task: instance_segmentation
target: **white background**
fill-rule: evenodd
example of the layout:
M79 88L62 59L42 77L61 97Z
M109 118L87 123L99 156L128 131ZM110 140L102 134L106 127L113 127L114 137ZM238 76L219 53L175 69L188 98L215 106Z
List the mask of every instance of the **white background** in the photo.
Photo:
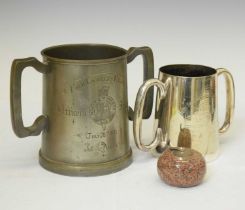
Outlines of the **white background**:
M189 1L134 1L130 0L112 1L63 1L49 1L45 0L33 1L23 1L0 0L0 176L0 210L66 210L85 209L128 210L161 209L173 210L180 209L238 210L245 209L244 199L245 181L245 137L244 133L245 115L245 101L244 96L245 78L245 4L242 0L220 1L199 1L195 0ZM156 77L159 66L180 63L202 64L214 67L225 67L229 69L234 77L236 89L236 107L234 121L232 126L228 133L220 137L221 147L221 156L213 162L208 164L208 172L203 184L193 188L181 189L168 186L158 179L156 168L156 160L148 154L139 151L135 148L132 135L132 123L130 123L130 140L134 154L134 161L131 166L115 174L97 177L69 177L55 174L47 171L40 167L38 163L38 153L41 136L20 139L15 136L11 127L9 103L9 82L11 63L14 58L21 58L33 56L41 60L40 50L48 46L67 43L105 43L117 45L126 48L133 46L150 46L154 52ZM42 92L41 74L29 68L23 74L23 84L22 91L24 123L29 126L37 115L41 114ZM135 96L142 81L142 60L138 57L128 68L129 99L130 105L134 105ZM224 81L220 78L219 89L219 98L220 122L224 118L225 96ZM144 139L150 142L152 119L144 123Z

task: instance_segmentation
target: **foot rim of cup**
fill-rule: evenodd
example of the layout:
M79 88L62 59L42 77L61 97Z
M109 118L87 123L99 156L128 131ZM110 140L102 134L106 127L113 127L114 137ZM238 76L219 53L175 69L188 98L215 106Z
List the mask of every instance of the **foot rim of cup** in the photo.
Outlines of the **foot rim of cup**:
M66 163L53 160L47 158L41 153L41 149L39 152L39 162L42 167L49 171L60 174L70 176L97 176L109 174L117 172L129 166L132 162L132 152L131 147L130 149L126 154L119 158L111 161L99 163L87 164L78 164Z

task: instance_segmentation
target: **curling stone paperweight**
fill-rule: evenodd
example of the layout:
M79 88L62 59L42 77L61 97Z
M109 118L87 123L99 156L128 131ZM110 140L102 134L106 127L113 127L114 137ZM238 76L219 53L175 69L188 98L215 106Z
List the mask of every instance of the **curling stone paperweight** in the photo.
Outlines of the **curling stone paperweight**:
M162 155L158 160L157 165L158 173L161 179L168 184L173 186L180 187L190 187L195 186L201 183L203 179L206 172L206 165L205 160L199 152L189 148L179 147L171 147L166 149Z

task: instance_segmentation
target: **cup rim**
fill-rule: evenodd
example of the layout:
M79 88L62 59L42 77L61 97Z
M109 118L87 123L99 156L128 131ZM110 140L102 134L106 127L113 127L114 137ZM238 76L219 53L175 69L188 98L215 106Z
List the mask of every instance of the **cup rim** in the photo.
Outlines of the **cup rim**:
M171 64L169 65L163 66L159 68L159 72L173 77L188 78L200 78L214 76L217 72L217 70L211 67L203 65L195 64ZM188 68L205 69L210 72L200 74L202 73L197 74L193 76L189 76L188 74L181 74L173 73L170 71L177 68L186 68L184 69ZM195 73L197 73L196 71ZM193 69L192 70L193 72Z
M73 63L84 64L109 63L117 61L121 59L124 59L127 54L127 50L123 48L113 45L108 44L92 43L78 43L74 44L66 44L56 45L45 48L41 51L41 55L44 56L42 57L48 61L62 63ZM66 48L67 47L102 47L109 48L120 51L122 55L109 57L110 58L88 59L78 59L62 58L55 56L48 55L51 50L54 50Z

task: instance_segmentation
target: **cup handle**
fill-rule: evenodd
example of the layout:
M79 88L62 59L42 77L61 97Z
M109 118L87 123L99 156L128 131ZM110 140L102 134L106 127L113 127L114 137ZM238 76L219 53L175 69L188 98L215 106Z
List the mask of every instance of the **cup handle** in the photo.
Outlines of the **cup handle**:
M10 91L11 113L12 126L14 131L17 136L23 138L23 137L39 135L41 132L46 126L48 121L47 117L43 116L43 115L38 117L31 126L27 127L24 126L22 116L21 90L21 78L23 70L27 67L32 67L34 68L41 73L47 73L48 71L47 65L44 64L40 62L35 58L33 57L28 57L30 58L19 59L15 59L12 64L11 71Z
M146 145L142 142L141 137L142 117L143 112L143 108L145 104L146 94L147 96L148 91L151 87L155 85L159 90L158 93L159 99L162 100L166 97L168 89L170 88L171 82L171 78L167 79L165 83L164 83L157 79L150 79L144 82L143 84L138 91L135 103L134 115L133 126L133 132L136 146L141 150L144 151L148 151L156 148L162 140L163 139L159 138L159 133L162 133L157 129L156 129L153 140L150 144Z
M217 69L218 76L222 75L223 74L225 78L226 86L226 112L225 119L223 124L219 129L219 133L223 133L227 131L229 128L233 117L235 104L235 90L233 78L230 72L227 70L223 68L218 68L220 69Z
M129 63L133 60L139 55L142 55L143 59L143 81L145 81L154 77L154 64L153 53L150 47L141 47L135 48L137 47L131 47L130 49L129 47L127 61ZM146 101L145 104L143 114L143 119L148 119L150 116L152 111L153 103L153 98L154 90L152 87L148 92L145 101ZM132 108L130 106L129 108L129 120L133 120L134 112Z

